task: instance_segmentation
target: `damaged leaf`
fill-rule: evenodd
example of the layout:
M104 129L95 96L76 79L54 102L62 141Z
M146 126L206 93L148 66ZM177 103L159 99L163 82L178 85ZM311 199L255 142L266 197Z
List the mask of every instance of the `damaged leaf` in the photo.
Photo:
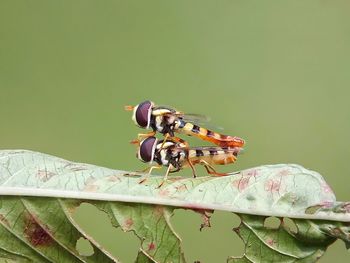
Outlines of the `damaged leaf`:
M334 193L320 174L297 165L266 165L245 170L223 177L208 177L188 178L172 176L162 187L158 187L163 178L162 176L151 176L146 179L145 175L109 169L88 164L76 163L41 153L21 150L9 151L0 151L0 259L6 262L118 262L91 237L86 234L73 219L73 213L82 202L89 202L106 213L115 227L120 227L124 232L131 231L140 239L140 249L135 258L136 262L185 262L180 239L169 222L176 207L188 209L201 213L203 220L202 227L210 227L210 213L214 210L223 210L239 214L242 220L241 225L234 230L242 239L246 247L244 256L240 258L230 258L229 262L314 262L325 252L326 248L336 240L341 238L349 248L350 203L337 202ZM265 218L271 216L282 218L291 218L298 229L295 233L286 227L283 220L278 228L272 229L265 226ZM80 255L76 248L76 242L81 238L89 240L94 252L91 256Z
M241 215L241 222L240 226L234 229L243 241L245 245L245 251L244 256L240 258L234 257L229 258L227 262L315 262L321 257L329 246L339 238L344 241L346 245L349 245L350 239L350 222L340 222L309 220L294 219L293 221L297 228L297 232L293 232L285 223L281 217L279 228L268 228L264 223L266 217L249 215Z

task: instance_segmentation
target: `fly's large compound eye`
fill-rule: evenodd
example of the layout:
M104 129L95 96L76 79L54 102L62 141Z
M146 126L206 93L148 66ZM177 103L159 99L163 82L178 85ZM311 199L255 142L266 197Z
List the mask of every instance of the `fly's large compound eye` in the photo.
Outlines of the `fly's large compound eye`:
M152 112L153 103L150 101L145 101L141 103L140 103L135 109L133 118L136 124L143 128L148 128L150 124L151 110Z
M157 143L157 139L154 137L148 137L148 138L142 141L140 147L139 146L138 158L144 162L152 162L154 157L154 155L155 147Z

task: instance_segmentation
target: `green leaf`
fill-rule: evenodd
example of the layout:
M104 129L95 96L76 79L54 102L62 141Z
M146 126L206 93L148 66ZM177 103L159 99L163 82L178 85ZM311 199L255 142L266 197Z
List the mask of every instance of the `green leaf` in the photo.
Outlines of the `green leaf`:
M96 207L107 213L111 220L115 226L120 226L125 232L130 231L134 231L141 241L141 245L137 263L138 262L144 262L144 260L152 260L149 262L185 262L183 254L180 245L180 238L175 233L170 224L170 218L173 213L173 208L157 205L137 204L102 202L92 202Z
M274 260L280 262L312 262L322 255L328 246L338 238L344 240L349 247L350 204L337 202L334 194L321 175L297 165L270 165L253 168L222 177L210 177L188 178L172 176L164 185L158 187L163 180L163 176L151 176L146 179L146 175L114 170L87 164L75 163L45 154L23 150L11 151L0 151L0 193L1 197L0 212L0 260L19 262L118 262L114 258L80 228L71 216L83 201L91 203L108 215L113 225L125 231L132 231L140 240L140 249L135 258L136 262L185 262L181 246L181 241L170 224L170 219L174 209L178 207L196 210L224 210L240 214L242 221L240 227L235 230L241 237L246 245L245 255L241 258L230 258L231 262L270 262ZM264 219L269 216L293 218L298 230L295 234L282 223L278 229L270 229L264 225ZM94 251L92 256L80 255L76 248L76 241L82 237L90 241Z
M316 221L296 219L293 220L297 227L297 232L292 232L282 219L278 228L269 228L264 225L265 217L248 215L241 215L242 220L240 226L234 229L244 242L245 246L245 253L243 257L239 258L231 257L227 262L314 262L320 258L326 250L328 246L334 242L338 238L342 239L347 244L349 244L350 238L350 224L342 222L324 221L325 220Z
M21 197L2 196L1 201L0 216L1 214L0 245L1 249L5 252L1 257L16 260L19 262L100 262L115 262L104 251L97 246L93 244L95 253L89 259L80 255L76 249L76 242L80 237L84 237L88 238L80 229L71 224L71 217L68 212L64 202L59 199L47 198Z

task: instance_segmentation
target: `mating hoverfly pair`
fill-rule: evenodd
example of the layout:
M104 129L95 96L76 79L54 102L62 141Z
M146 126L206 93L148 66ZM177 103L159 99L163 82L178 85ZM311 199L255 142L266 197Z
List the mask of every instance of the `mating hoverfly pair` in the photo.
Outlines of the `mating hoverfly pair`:
M213 165L224 165L236 162L237 157L245 143L243 139L236 137L220 134L196 125L194 119L198 119L199 115L188 114L188 115L166 106L156 106L152 101L145 101L135 106L124 106L127 111L133 111L132 121L138 126L145 129L152 129L152 131L145 134L139 134L137 140L133 140L132 143L137 144L138 148L137 157L142 161L151 165L143 171L150 173L155 169L165 166L167 169L163 182L166 181L168 174L178 171L186 167L191 167L194 178L196 176L195 165L199 164L203 165L209 174L216 176L224 176L228 173L220 173L215 170ZM187 142L175 136L175 133L178 133L196 137L209 142L214 143L217 147L189 147ZM159 140L154 136L158 132L164 135L164 140Z

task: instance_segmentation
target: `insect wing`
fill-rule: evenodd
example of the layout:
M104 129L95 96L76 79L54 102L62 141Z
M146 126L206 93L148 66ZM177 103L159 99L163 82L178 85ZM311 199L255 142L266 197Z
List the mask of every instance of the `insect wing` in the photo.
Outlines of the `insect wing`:
M190 114L179 113L180 116L186 121L192 121L198 123L198 122L207 123L211 121L211 118L205 115L199 114L194 114L188 113Z
M178 115L176 114L181 112L179 112L175 109L173 107L162 105L158 105L154 107L153 106L152 114L154 115L158 115L158 116L170 114L174 115Z
M181 118L186 122L189 122L198 126L205 128L217 130L224 130L223 127L216 125L211 123L211 118L205 115L193 113L185 113L174 108L170 106L164 105L158 105L154 107L153 112L152 114L157 115L174 115Z
M182 119L186 121L191 122L198 124L199 122L206 123L211 121L210 117L200 114L191 114L193 113L188 114L183 112L184 111L179 111L173 107L166 105L156 105L158 106L154 107L154 110L167 110L171 112L166 114L172 114L182 118Z
M224 130L224 128L215 124L211 123L211 118L205 115L197 114L184 114L183 113L182 118L185 122L189 122L198 126L209 129L216 130Z

